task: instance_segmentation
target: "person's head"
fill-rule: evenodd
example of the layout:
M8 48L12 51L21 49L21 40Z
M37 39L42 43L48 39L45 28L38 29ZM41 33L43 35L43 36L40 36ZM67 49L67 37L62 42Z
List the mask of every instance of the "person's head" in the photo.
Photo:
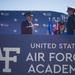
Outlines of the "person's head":
M63 25L64 25L64 22L63 21L59 21L58 24Z
M75 13L75 9L71 7L68 7L67 11L69 16L73 15Z
M33 16L31 12L28 12L24 14L25 17L27 21L32 21L32 16Z

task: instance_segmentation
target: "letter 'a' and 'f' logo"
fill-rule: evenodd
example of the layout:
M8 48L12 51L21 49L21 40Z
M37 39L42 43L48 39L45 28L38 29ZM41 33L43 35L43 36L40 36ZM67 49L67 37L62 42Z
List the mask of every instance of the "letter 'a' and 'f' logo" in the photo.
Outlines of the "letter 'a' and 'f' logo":
M4 61L5 63L5 68L3 68L2 72L12 73L11 72L11 68L9 68L9 63L10 61L15 62L17 62L17 56L10 57L9 54L10 56L10 52L16 52L16 54L20 54L20 48L6 48L8 47L5 48L4 46L3 50L5 53L5 57L3 57L1 50L0 48L0 61Z

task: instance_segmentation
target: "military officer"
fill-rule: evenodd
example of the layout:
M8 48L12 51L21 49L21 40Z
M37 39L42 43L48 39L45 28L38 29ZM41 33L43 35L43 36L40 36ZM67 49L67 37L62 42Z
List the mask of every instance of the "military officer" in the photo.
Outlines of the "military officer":
M34 28L38 26L38 24L33 24L32 21L33 17L32 12L28 12L24 14L25 18L27 19L21 23L21 34L32 34L33 30L32 32L33 28Z
M71 7L68 7L67 11L68 13L69 18L68 16L67 27L67 34L70 35L74 35L75 25L75 17L74 12L75 14L75 8Z

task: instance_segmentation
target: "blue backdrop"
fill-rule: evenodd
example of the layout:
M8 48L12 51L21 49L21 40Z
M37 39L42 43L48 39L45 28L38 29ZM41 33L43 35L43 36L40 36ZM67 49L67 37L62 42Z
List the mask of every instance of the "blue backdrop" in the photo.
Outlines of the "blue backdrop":
M26 20L25 19L25 17L23 16L25 12L28 12L26 11L0 11L0 34L21 34L21 25L22 21ZM50 17L51 21L51 23L54 18L56 19L54 20L60 19L62 21L63 20L64 22L67 16L66 14L52 11L32 11L33 15L33 23L37 23L40 25L38 27L34 29L33 35L42 35L40 34L45 35L47 34L47 29L49 28L47 28L49 20ZM66 25L65 26L66 28Z

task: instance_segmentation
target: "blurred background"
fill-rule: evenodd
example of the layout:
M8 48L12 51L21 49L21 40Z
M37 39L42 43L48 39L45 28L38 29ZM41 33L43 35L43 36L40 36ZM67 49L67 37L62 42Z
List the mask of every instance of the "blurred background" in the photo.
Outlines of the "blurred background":
M51 26L50 29L52 34L52 30L54 23L53 25L53 20L57 20L65 22L64 23L65 30L64 35L66 34L66 26L67 18L68 16L66 10L67 12L67 7L70 6L75 7L75 0L67 0L69 1L65 0L67 1L55 0L0 0L0 34L21 34L21 22L25 20L24 16L23 15L24 13L28 11L32 11L33 15L33 23L38 23L39 25L38 27L33 30L33 35L42 35L40 34L45 35L50 33L46 32L49 30L49 25Z
M41 11L39 10L43 11L41 10L46 11L55 11L59 12L66 13L66 11L68 6L71 6L75 7L75 0L0 0L0 10L21 10L19 11L24 10L34 10L34 11L36 10Z
M48 34L50 34L51 33L52 35L52 31L55 24L54 23L55 20L64 21L66 24L66 21L67 15L63 13L56 12L50 11L32 11L33 15L33 21L32 22L40 25L33 30L33 35L47 35L47 30L48 31L50 31ZM21 34L21 25L22 21L26 20L25 19L24 15L23 17L24 13L29 12L27 11L0 11L0 34ZM64 23L64 25L66 29L66 25ZM56 24L57 26L57 23Z

